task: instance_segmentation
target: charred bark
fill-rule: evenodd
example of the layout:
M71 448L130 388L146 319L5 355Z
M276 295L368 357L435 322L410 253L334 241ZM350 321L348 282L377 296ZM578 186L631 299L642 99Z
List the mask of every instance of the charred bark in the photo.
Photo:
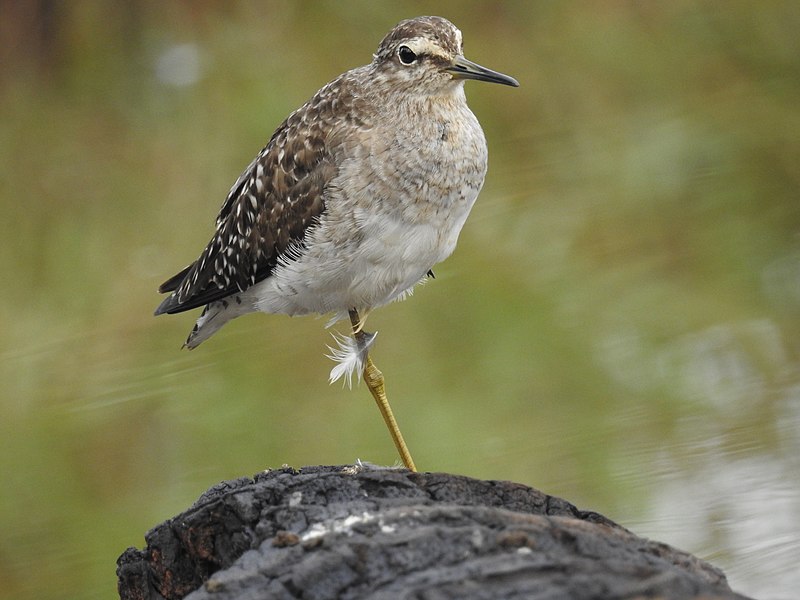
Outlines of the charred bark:
M743 599L731 591L722 572L704 561L666 545L641 538L599 514L578 509L570 503L522 485L503 481L482 481L454 475L360 466L270 470L254 477L225 482L209 489L190 509L147 532L145 550L127 549L118 560L118 589L122 600L225 599L283 599L386 598L433 599L562 598L579 599L666 598Z

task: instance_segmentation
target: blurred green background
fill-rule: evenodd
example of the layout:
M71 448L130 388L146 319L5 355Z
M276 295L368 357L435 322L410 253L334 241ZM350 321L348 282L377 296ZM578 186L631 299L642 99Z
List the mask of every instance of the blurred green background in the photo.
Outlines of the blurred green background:
M0 597L21 599L114 597L116 557L156 523L184 509L209 485L274 466L396 461L393 447L367 390L328 386L325 319L255 315L233 322L193 353L179 349L197 313L153 319L157 284L195 258L212 233L215 215L230 186L284 117L339 72L368 62L382 36L400 19L440 13L462 28L468 58L519 78L520 89L467 82L467 95L487 134L491 162L485 188L462 234L457 251L411 299L374 312L369 327L381 331L373 355L387 377L389 396L419 468L518 481L603 513L635 531L696 553L725 569L735 590L765 598L790 598L800 586L800 42L800 4L793 2L353 2L52 2L0 2L0 276L0 449Z

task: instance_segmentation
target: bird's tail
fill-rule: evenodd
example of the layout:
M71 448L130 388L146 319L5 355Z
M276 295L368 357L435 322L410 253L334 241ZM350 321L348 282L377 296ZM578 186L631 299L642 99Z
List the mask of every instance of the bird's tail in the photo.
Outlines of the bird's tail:
M242 303L237 298L229 297L230 298L212 302L206 305L184 344L184 348L193 349L217 332L223 325L234 318L253 311L253 308Z

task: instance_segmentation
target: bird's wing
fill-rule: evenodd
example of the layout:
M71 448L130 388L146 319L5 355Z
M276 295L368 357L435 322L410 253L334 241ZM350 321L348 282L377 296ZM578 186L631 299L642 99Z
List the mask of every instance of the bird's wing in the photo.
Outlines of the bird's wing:
M307 229L315 224L324 210L324 195L326 184L336 175L337 169L326 146L330 124L324 119L307 119L306 114L314 104L313 100L291 115L276 131L269 142L233 185L217 217L215 234L197 260L161 285L159 292L174 292L157 307L156 314L182 312L242 291L269 276L282 255L293 245L301 245Z

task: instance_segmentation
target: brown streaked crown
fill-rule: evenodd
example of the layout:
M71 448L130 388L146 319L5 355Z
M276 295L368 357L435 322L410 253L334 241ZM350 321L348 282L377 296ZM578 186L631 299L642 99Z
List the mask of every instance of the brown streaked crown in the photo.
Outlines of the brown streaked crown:
M390 58L395 52L402 41L420 37L427 38L434 42L449 54L454 55L462 54L461 32L449 21L441 17L433 16L424 16L402 21L391 30L384 38L380 44L375 56L378 60Z

